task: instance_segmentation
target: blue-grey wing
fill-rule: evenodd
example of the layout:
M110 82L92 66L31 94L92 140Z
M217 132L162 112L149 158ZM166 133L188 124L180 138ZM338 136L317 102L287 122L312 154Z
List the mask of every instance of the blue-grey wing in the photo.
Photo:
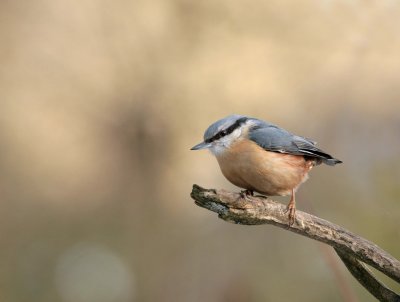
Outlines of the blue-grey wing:
M253 128L249 133L249 139L253 141L263 148L268 151L284 153L296 155L302 155L307 157L314 158L329 165L334 165L342 162L334 158L328 154L316 147L316 143L306 138L300 136L294 135L287 131L274 125L264 125L264 126Z

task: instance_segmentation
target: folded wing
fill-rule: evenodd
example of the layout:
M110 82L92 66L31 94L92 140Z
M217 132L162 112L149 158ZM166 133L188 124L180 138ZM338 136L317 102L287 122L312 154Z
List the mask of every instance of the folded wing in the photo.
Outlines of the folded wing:
M306 157L314 158L318 161L332 166L342 162L316 147L316 143L306 138L300 136L294 135L287 131L274 125L268 124L264 125L258 125L249 132L249 138L260 146L266 150L276 152L297 155L302 155Z

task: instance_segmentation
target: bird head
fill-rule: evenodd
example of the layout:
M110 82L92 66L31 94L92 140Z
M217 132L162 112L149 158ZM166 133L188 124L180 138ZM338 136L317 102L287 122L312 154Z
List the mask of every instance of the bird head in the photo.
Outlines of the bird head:
M191 150L209 149L214 155L220 155L224 153L233 143L243 138L247 135L247 131L251 125L255 123L258 120L241 115L231 115L226 117L215 122L208 127L204 134L204 141L198 144L191 148Z

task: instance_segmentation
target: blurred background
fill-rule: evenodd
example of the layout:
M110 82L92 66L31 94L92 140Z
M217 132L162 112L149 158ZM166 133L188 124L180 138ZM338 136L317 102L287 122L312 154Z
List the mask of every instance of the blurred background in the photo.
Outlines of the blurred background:
M202 140L204 130L214 121L232 113L245 114L273 122L291 131L318 141L320 147L345 162L333 168L322 165L311 172L311 179L299 190L298 207L341 225L374 242L400 259L400 159L400 55L400 3L392 0L373 1L327 0L287 1L169 0L106 1L84 0L79 2L60 0L17 1L3 0L0 4L0 98L0 301L78 302L177 301L375 301L350 275L334 255L330 259L319 243L271 226L239 226L226 223L210 212L195 206L189 195L193 182L206 187L238 190L224 179L214 158L206 151L188 151ZM400 287L387 279L382 279L399 292Z

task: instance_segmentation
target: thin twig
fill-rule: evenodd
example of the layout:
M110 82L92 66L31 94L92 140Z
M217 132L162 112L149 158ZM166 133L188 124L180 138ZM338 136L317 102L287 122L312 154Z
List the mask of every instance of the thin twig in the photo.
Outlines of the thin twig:
M339 290L342 296L344 302L358 302L359 300L356 295L354 291L348 281L345 277L344 273L346 272L342 270L341 262L340 264L341 260L337 255L334 250L328 245L317 242L318 246L327 264L330 268L334 275Z
M339 250L335 250L347 268L350 272L358 281L365 288L380 301L391 301L400 302L400 296L399 296L388 288L381 282L375 278L369 268L364 264L359 261L353 256Z

